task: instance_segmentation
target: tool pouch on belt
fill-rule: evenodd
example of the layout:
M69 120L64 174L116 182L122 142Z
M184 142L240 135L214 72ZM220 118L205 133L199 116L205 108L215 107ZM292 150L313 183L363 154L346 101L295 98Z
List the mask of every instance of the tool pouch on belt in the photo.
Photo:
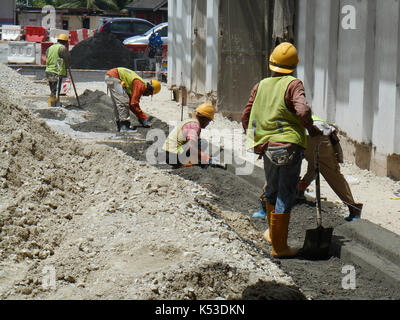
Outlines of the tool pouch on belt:
M296 153L297 150L295 145L290 145L288 146L283 146L271 147L269 146L265 152L265 154L272 163L278 166L283 166L288 165L292 162L295 157Z
M344 162L343 156L343 152L342 148L340 144L340 140L335 130L330 135L329 137L335 153L335 154L339 164Z

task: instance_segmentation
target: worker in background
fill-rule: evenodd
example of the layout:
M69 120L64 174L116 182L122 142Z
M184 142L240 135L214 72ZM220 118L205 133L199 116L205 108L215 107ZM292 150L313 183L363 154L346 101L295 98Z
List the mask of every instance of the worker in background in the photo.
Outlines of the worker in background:
M130 128L130 110L134 113L141 125L147 128L150 127L147 115L140 109L140 100L142 96L148 96L156 94L161 91L161 83L157 80L145 81L140 76L130 69L120 67L108 70L105 77L105 81L110 92L112 100L114 104L118 132L131 132L136 130Z
M195 165L206 165L212 163L212 158L201 151L200 135L202 129L206 128L210 122L214 119L215 109L211 104L204 103L197 107L193 115L193 117L183 121L174 128L167 138L162 148L165 157L165 161L176 168Z
M260 204L259 211L254 213L253 216L253 218L264 218L266 217L267 207L267 202L265 198L265 195L267 184L265 183L261 194L259 198Z
M249 101L242 114L242 124L247 136L247 149L259 154L264 160L264 168L267 185L265 194L267 221L269 228L263 235L272 245L271 255L278 258L292 257L297 255L298 250L289 247L287 243L291 208L296 197L303 154L307 145L306 130L313 136L321 133L319 129L313 125L312 112L306 101L303 83L292 75L296 68L299 61L296 48L290 43L284 42L277 46L272 53L269 60L269 67L272 72L272 76L264 79L253 87Z
M67 34L60 34L57 39L57 43L56 43L49 47L46 53L46 77L47 77L51 93L48 102L49 107L52 106L52 107L59 106L59 96L61 88L62 83L62 79L67 76L67 70L70 66L70 54L67 48L68 42L69 40Z
M314 148L319 144L319 154L320 172L335 193L349 208L349 216L344 219L347 221L351 221L360 218L363 204L355 202L349 186L345 178L341 172L339 163L343 163L343 154L337 134L336 128L325 121L313 115L314 124L323 132L323 135L311 137L307 135L308 145L304 155L308 165L306 173L299 183L297 201L305 199L304 193L307 188L315 178Z

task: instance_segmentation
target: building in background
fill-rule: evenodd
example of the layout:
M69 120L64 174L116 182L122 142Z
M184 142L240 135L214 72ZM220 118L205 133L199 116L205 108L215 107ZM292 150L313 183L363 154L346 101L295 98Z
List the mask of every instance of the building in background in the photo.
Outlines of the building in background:
M16 1L14 0L1 0L0 11L0 25L7 24L15 24L15 15Z
M175 99L183 104L206 98L215 105L220 113L234 120L240 121L241 113L249 98L251 88L269 74L267 59L275 46L282 41L292 41L298 49L300 61L297 70L297 77L304 82L308 101L316 114L337 126L342 134L345 159L356 163L360 168L370 170L377 175L400 179L400 2L396 0L375 1L365 0L334 1L302 0L170 0L168 8L169 15L168 64L168 85L174 92Z
M168 22L168 0L134 0L125 7L129 12L130 16L145 19L157 25L163 22Z
M98 9L74 8L56 8L56 28L59 29L69 30L86 29L96 29L104 19L111 17L115 17L128 16L120 12L111 12ZM17 23L23 28L27 26L41 26L42 20L42 8L37 8L21 7L16 9L17 15Z

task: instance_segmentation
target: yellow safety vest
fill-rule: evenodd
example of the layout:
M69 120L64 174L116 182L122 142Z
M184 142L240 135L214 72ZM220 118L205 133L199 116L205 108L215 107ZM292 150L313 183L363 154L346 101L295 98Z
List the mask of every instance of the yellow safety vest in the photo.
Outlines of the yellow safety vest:
M200 122L196 119L191 118L186 120L185 120L175 127L171 133L170 133L165 142L163 146L163 150L172 153L176 154L180 154L185 151L184 150L183 146L187 143L186 138L184 135L182 130L184 125L191 122L195 122L199 123Z
M58 57L59 59L59 52L58 54L59 48L63 45L59 43L56 43L49 47L47 54L46 63L46 72L48 72L58 74L57 61ZM63 58L62 61L60 73L61 76L66 76L67 74L65 64Z
M125 90L127 94L131 96L132 94L133 86L133 82L135 79L139 79L141 81L145 84L147 83L138 75L133 71L129 69L120 67L121 68L117 68L120 80L124 82L125 82L126 85Z
M297 79L292 76L283 76L281 77L273 77L267 78L261 81L258 88L256 97L251 111L247 133L247 141L246 146L248 150L253 150L255 146L262 145L268 141L293 143L306 148L307 145L306 132L305 128L301 125L300 121L296 115L288 110L285 101L285 94L290 83ZM256 125L255 134L253 128L253 121Z

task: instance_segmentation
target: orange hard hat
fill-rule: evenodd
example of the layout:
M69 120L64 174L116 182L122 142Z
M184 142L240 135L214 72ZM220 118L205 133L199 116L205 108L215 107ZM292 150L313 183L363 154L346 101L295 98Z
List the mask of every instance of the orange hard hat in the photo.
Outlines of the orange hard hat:
M214 108L211 104L204 103L200 105L199 105L196 110L196 113L200 115L210 119L210 120L214 120L215 109Z

